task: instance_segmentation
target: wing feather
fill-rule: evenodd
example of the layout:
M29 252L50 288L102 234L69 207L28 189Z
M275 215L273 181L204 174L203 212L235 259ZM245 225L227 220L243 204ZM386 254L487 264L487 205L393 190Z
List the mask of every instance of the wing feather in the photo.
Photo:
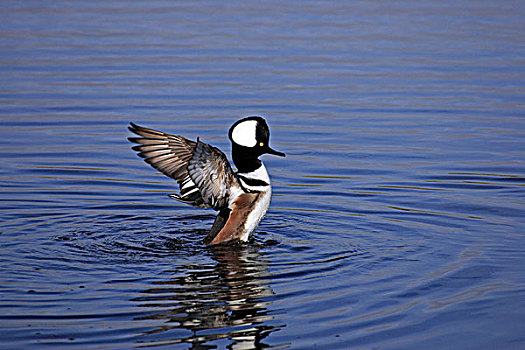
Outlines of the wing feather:
M229 191L235 179L233 171L225 155L217 148L197 140L193 156L190 160L187 167L189 176L199 189L204 202L209 204L213 208L218 210L227 206L229 198Z

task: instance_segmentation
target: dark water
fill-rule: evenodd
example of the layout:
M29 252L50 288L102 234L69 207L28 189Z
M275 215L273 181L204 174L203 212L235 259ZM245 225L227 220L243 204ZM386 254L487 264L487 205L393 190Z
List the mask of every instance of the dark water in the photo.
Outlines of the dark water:
M525 345L525 34L525 4L521 1L325 2L321 1L273 2L75 2L3 1L0 5L0 204L0 349L228 348L417 349L523 349ZM152 170L131 151L126 126L129 121L203 140L230 152L226 129L240 116L263 114L271 125L273 147L287 153L287 159L265 157L274 187L272 207L250 244L232 248L209 248L200 244L215 214L178 204L166 197L177 190L174 182Z

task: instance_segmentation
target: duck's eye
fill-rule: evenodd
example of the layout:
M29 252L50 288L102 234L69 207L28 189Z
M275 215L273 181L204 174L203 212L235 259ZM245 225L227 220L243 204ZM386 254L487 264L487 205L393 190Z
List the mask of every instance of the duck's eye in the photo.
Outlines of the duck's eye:
M263 141L262 143L261 141L259 144L260 147L263 147L264 145Z

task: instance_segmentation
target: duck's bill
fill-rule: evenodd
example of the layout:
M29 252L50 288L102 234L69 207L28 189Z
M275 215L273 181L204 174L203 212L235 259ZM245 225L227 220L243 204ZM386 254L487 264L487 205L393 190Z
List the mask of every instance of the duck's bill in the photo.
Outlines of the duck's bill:
M273 149L269 147L268 148L266 152L266 153L282 157L285 157L286 156L285 153L280 152Z

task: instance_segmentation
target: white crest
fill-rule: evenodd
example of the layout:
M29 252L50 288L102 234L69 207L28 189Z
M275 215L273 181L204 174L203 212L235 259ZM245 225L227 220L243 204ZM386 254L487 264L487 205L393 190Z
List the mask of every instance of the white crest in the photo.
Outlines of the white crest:
M255 147L257 143L256 136L257 120L247 120L240 123L235 126L232 132L232 140L236 143L242 146L249 147Z

